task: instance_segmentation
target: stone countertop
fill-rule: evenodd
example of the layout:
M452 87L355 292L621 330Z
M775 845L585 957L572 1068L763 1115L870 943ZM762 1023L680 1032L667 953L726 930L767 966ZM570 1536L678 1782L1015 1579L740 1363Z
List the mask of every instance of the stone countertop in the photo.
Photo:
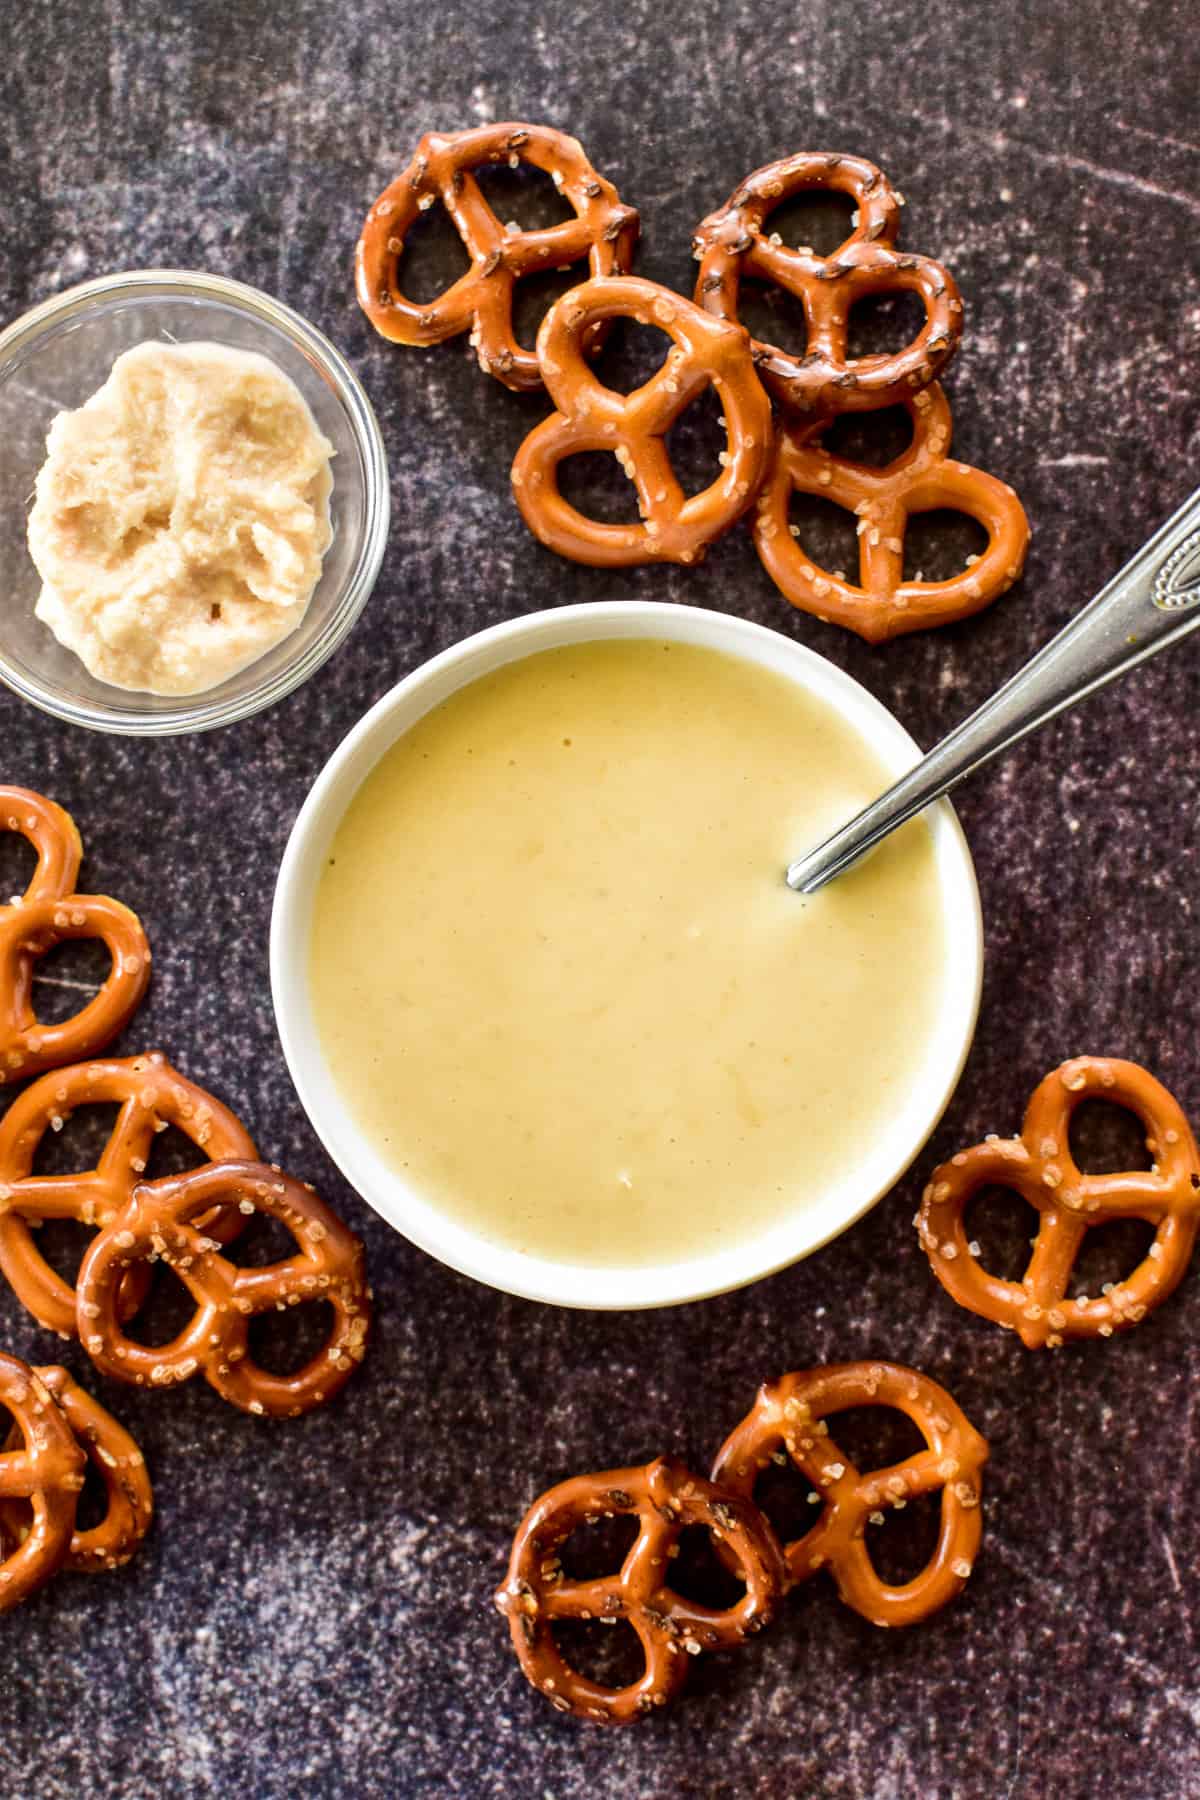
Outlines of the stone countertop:
M576 6L569 21L526 0L458 10L351 0L340 6L53 0L19 10L0 63L0 318L85 277L137 265L197 265L263 286L320 324L352 359L378 409L391 456L394 526L379 588L351 640L311 683L265 716L211 736L143 744L82 734L0 693L0 777L54 794L81 822L90 882L138 908L157 951L152 992L123 1049L157 1045L246 1116L268 1155L318 1186L365 1237L380 1309L366 1369L328 1412L278 1426L236 1414L202 1383L160 1396L93 1384L142 1440L157 1484L158 1523L142 1555L116 1577L62 1577L0 1624L0 1794L670 1796L1129 1796L1200 1792L1195 1276L1131 1337L1034 1357L934 1287L910 1223L923 1175L941 1153L1016 1126L1035 1082L1065 1056L1091 1050L1144 1059L1200 1118L1195 1020L1199 653L1177 650L1025 745L962 793L960 813L977 860L989 946L980 1033L935 1143L891 1196L819 1256L739 1294L649 1316L567 1314L499 1296L452 1275L384 1227L332 1171L294 1097L272 1027L265 949L274 874L291 822L317 769L365 707L428 654L517 611L611 595L660 595L746 614L814 647L857 676L928 743L987 696L1180 501L1200 469L1197 63L1185 6L1165 0L962 8L931 0L775 9L703 0L680 16L650 0ZM377 340L353 304L349 258L363 211L426 131L501 118L545 120L570 128L643 216L642 273L690 286L689 230L750 168L799 147L855 150L881 163L906 193L905 242L949 263L967 299L968 335L948 377L958 452L1017 485L1035 526L1026 579L980 619L874 650L785 606L738 531L698 570L592 571L553 559L529 538L508 497L507 462L541 405L489 387L457 344L419 357ZM942 1378L992 1443L983 1555L965 1597L924 1628L890 1634L870 1628L815 1579L769 1634L737 1658L703 1660L681 1705L616 1736L560 1719L522 1681L489 1601L514 1526L533 1495L564 1475L676 1450L703 1468L762 1380L794 1366L890 1355ZM0 1345L30 1359L84 1361L35 1327L0 1293Z

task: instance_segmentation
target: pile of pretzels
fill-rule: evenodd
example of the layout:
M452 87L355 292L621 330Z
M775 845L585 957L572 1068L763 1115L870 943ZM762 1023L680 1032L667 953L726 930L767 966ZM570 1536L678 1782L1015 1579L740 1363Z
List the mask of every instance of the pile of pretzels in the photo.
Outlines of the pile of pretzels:
M372 1312L361 1244L310 1187L261 1160L246 1127L227 1106L176 1071L159 1051L116 1060L98 1055L130 1021L148 983L151 953L139 919L119 902L74 891L83 850L74 822L56 803L24 789L0 787L0 828L25 836L38 859L26 891L0 908L0 1087L34 1076L0 1119L0 1271L39 1326L80 1343L101 1375L139 1386L166 1389L201 1374L231 1405L252 1414L294 1418L333 1398L364 1357ZM60 1368L36 1368L0 1356L0 1401L15 1421L0 1458L0 1612L22 1599L59 1567L115 1566L130 1555L150 1522L151 1504L143 1458L125 1432ZM39 1022L34 1005L35 964L62 941L87 937L104 941L113 966L99 993L71 1018L54 1025ZM326 1303L333 1320L320 1352L292 1374L278 1376L254 1361L249 1334L254 1317L309 1302ZM61 1131L76 1107L116 1104L117 1120L95 1167L66 1174L35 1174L35 1159L46 1134ZM172 1270L196 1304L191 1320L167 1345L141 1344L129 1330L151 1287L156 1262ZM257 1213L279 1220L296 1240L296 1254L265 1266L241 1267L225 1252ZM38 1248L37 1229L50 1220L71 1220L95 1231L73 1283L64 1280ZM103 1525L76 1542L74 1519L85 1454L97 1468L110 1498ZM147 1179L154 1140L170 1126L184 1133L203 1160L185 1173Z
M693 233L699 269L692 299L631 273L639 216L593 168L578 140L545 125L504 123L422 138L412 161L369 209L356 252L358 301L378 332L395 343L426 347L468 332L481 368L512 390L545 389L556 409L520 445L510 477L524 521L545 546L577 561L607 568L662 561L691 564L747 513L759 559L793 606L878 641L973 614L1007 590L1022 572L1029 536L1025 512L1011 486L950 457L951 411L938 379L962 337L963 305L953 278L938 262L896 248L902 197L879 168L853 154L799 153L756 170ZM987 548L947 581L904 578L904 538L910 515L937 509L966 513L987 532ZM410 301L399 286L400 266L413 222L441 203L470 256L470 269L427 306ZM501 223L483 194L476 172L501 162L547 172L576 217L539 231ZM563 496L558 477L564 458L594 451L611 452L635 485L641 522L622 526L589 518ZM720 476L699 492L686 496L671 466L665 435L710 385L719 398L726 441ZM853 199L852 233L831 255L786 245L768 226L772 212L797 193L832 190ZM612 322L620 317L660 328L673 342L662 368L630 394L603 385L591 365ZM862 298L905 292L919 296L926 318L914 340L894 353L850 357L850 310ZM788 515L796 492L835 502L857 517L858 576L819 567ZM881 469L830 451L823 436L840 414L905 408L913 434L904 452ZM737 315L742 281L773 283L801 301L808 336L803 355L753 340ZM513 320L513 286L528 275L586 263L589 277L548 308L533 352L517 343Z
M689 1657L742 1644L768 1623L785 1592L827 1567L844 1602L878 1626L914 1625L956 1597L971 1574L981 1539L981 1473L989 1448L944 1389L912 1368L877 1362L826 1366L764 1385L751 1412L731 1434L705 1481L673 1459L564 1481L535 1501L516 1532L506 1579L495 1596L526 1678L559 1710L602 1723L628 1724L667 1704L684 1686ZM1134 1328L1171 1294L1188 1270L1200 1225L1200 1148L1179 1103L1146 1069L1122 1059L1080 1055L1047 1074L1030 1100L1020 1137L988 1139L954 1155L932 1173L914 1222L936 1278L957 1303L1016 1334L1027 1349L1058 1349L1071 1339L1107 1339ZM991 1274L967 1226L971 1202L989 1187L1015 1192L1038 1212L1038 1226L1026 1272L1018 1282ZM868 1526L883 1524L887 1510L941 1490L937 1545L925 1569L901 1587L880 1580L866 1542ZM1150 1168L1099 1174L1081 1172L1069 1142L1073 1115L1088 1100L1102 1100L1132 1113L1142 1127ZM926 1448L892 1467L861 1473L830 1435L826 1418L862 1406L897 1408L921 1429ZM554 1636L557 1623L583 1619L631 1625L643 1648L644 1673L626 1687L606 1687L571 1666ZM1069 1292L1075 1265L1089 1229L1127 1218L1153 1225L1154 1238L1136 1268L1092 1294ZM682 1531L701 1525L745 1590L734 1606L714 1611L677 1592L669 1578ZM578 1529L620 1515L637 1517L639 1535L613 1574L584 1582L565 1575L561 1547ZM791 1461L822 1509L805 1535L782 1546L754 1491L768 1464Z
M760 1388L755 1405L718 1452L709 1481L673 1459L569 1479L544 1494L527 1513L515 1536L507 1577L495 1596L526 1678L559 1710L599 1723L628 1724L664 1706L682 1691L692 1657L738 1646L768 1625L785 1593L827 1568L844 1602L881 1628L910 1625L927 1618L959 1594L971 1574L981 1537L981 1473L989 1448L945 1390L926 1375L894 1363L862 1362L793 1373ZM941 1514L936 1546L924 1570L902 1586L889 1585L878 1575L865 1540L868 1528L917 1497L941 1493ZM569 1665L554 1637L556 1623L579 1619L631 1626L643 1648L644 1672L627 1687L607 1687ZM861 1473L831 1435L827 1418L860 1407L892 1408L912 1419L926 1441L922 1451L888 1467ZM745 1586L734 1605L715 1610L679 1593L670 1579L682 1532L694 1525L707 1530L723 1563ZM756 1483L770 1462L789 1461L808 1483L821 1509L809 1531L784 1546L753 1497ZM577 1529L622 1514L637 1519L638 1533L616 1574L592 1580L573 1580L563 1571L561 1548Z

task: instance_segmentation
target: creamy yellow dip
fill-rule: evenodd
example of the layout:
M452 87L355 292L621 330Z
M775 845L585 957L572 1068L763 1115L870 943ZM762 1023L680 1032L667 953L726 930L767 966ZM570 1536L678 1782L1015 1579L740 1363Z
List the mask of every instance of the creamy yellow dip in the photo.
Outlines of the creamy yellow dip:
M449 1214L503 1246L561 1261L631 1265L702 1256L758 1235L817 1199L910 1096L943 994L944 911L928 826L913 822L861 867L808 900L785 887L784 865L887 783L878 758L829 704L755 663L701 647L626 639L539 652L473 683L428 714L388 752L357 794L339 827L318 886L310 977L320 1040L348 1107L385 1160Z

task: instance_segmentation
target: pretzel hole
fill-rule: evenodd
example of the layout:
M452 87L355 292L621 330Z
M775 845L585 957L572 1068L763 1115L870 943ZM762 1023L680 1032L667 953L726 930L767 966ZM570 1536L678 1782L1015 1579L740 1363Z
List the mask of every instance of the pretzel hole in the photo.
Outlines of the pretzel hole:
M154 1133L147 1160L147 1168L142 1179L149 1181L169 1176L177 1176L203 1165L209 1160L204 1150L179 1128L169 1124L164 1131Z
M631 1686L640 1680L646 1668L645 1653L639 1638L627 1619L618 1618L611 1625L595 1620L559 1619L552 1622L551 1633L559 1654L570 1669L600 1686L616 1690Z
M550 269L523 276L514 283L512 301L512 325L514 338L522 347L533 351L542 321L552 305L581 281L581 270L577 264L567 269Z
M1078 1168L1085 1174L1102 1174L1150 1169L1154 1158L1146 1144L1147 1128L1132 1110L1115 1103L1098 1099L1084 1101L1074 1110L1069 1127L1069 1148Z
M143 1306L123 1328L124 1333L134 1342L145 1347L158 1348L169 1344L185 1330L195 1315L197 1303L178 1276L167 1265L159 1264L155 1270L155 1277Z
M34 847L21 833L4 826L0 828L0 904L7 904L11 898L23 896L36 870L38 859Z
M850 238L854 229L853 215L857 205L852 197L837 190L816 188L799 192L785 199L767 215L762 228L765 235L777 234L789 248L805 246L821 257L829 257Z
M76 1285L80 1265L96 1234L96 1230L74 1220L52 1218L36 1229L35 1244L37 1252L50 1269L72 1288Z
M968 1242L976 1242L980 1245L979 1260L984 1269L1000 1279L1017 1282L1022 1280L1029 1264L1032 1240L1037 1234L1040 1224L1040 1214L1015 1191L991 1185L981 1188L968 1203L964 1218L964 1228Z
M926 312L919 295L911 290L901 289L894 292L865 295L851 306L847 322L847 359L851 361L874 356L891 356L907 348L919 335L925 324Z
M59 943L34 961L32 997L35 1015L41 1024L48 1025L61 1023L79 1013L101 989L112 971L112 954L101 938L85 938Z
M627 478L620 465L609 452L578 452L562 459L557 466L557 478L560 493L566 502L587 518L610 524L635 525L641 522L636 485Z
M895 1586L903 1585L916 1578L928 1565L936 1550L940 1530L941 1494L925 1494L909 1498L899 1511L894 1506L884 1509L883 1524L867 1523L865 1545L876 1573L885 1584Z
M515 168L506 162L484 164L472 170L475 180L502 226L514 222L522 232L538 231L577 217L575 209L557 187L551 175L530 162L519 160Z
M636 1515L616 1514L611 1518L603 1518L577 1525L559 1547L557 1552L566 1579L587 1581L611 1576L620 1570L639 1533L639 1524Z
M929 1447L920 1427L906 1414L893 1406L882 1404L854 1407L829 1416L830 1431L843 1457L861 1470L886 1468L910 1458Z
M108 1491L89 1455L85 1469L84 1486L80 1492L76 1518L76 1530L82 1532L91 1531L103 1523L110 1511Z
M789 499L788 519L798 546L817 569L839 574L854 585L859 583L860 561L856 519L852 512L832 501L794 489Z
M115 1128L120 1112L118 1104L92 1103L78 1106L68 1111L69 1102L62 1102L63 1112L52 1116L37 1145L32 1160L31 1173L36 1176L75 1175L95 1168ZM61 1129L54 1129L53 1119L57 1116L62 1119ZM47 1225L43 1230L43 1235L51 1228Z
M844 413L834 420L821 436L822 445L835 456L871 467L885 467L900 457L911 445L914 433L912 419L904 407L894 406L870 413Z
M264 1267L276 1264L295 1256L298 1249L296 1240L292 1233L280 1220L266 1212L256 1212L246 1221L245 1228L222 1252L223 1258L240 1267Z
M669 334L657 326L645 325L627 316L618 316L597 361L596 370L598 379L611 391L628 394L643 386L663 367L675 343Z
M821 1494L805 1477L781 1447L774 1453L784 1458L782 1462L771 1460L755 1481L752 1497L783 1543L790 1543L800 1538L815 1525L821 1515Z
M329 1343L336 1323L332 1306L326 1300L313 1300L286 1307L282 1313L276 1309L256 1315L250 1321L248 1336L250 1358L269 1374L286 1377L296 1374L316 1358Z
M698 494L720 480L725 472L719 457L729 452L729 439L723 420L722 404L714 388L709 385L683 412L666 435L665 442L675 476L686 496Z
M903 576L904 581L943 581L962 575L969 558L982 556L991 541L986 529L970 515L949 509L933 509L927 512L910 514L904 531Z
M418 215L406 231L396 273L396 288L411 302L422 306L432 302L470 270L471 260L453 221L439 199L433 206Z
M1101 1294L1105 1285L1126 1280L1146 1258L1156 1235L1155 1227L1146 1221L1135 1219L1114 1219L1088 1229L1072 1270L1068 1293L1071 1299L1083 1294L1093 1297Z
M802 301L786 290L773 284L746 279L740 285L738 303L738 317L754 339L776 347L797 360L808 352L809 328Z
M733 1567L727 1567L718 1555L711 1532L703 1524L685 1527L678 1538L678 1554L669 1564L668 1583L672 1590L694 1603L719 1611L736 1606L745 1596L745 1582ZM736 1554L729 1548L730 1563L736 1563Z

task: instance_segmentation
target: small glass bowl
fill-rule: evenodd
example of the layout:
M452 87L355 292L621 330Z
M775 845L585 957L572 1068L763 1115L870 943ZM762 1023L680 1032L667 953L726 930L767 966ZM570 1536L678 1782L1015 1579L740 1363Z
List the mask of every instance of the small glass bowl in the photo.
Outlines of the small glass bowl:
M390 512L386 458L378 423L362 388L344 358L320 332L289 308L244 284L195 271L151 270L108 276L74 287L33 309L0 334L0 563L6 578L0 609L0 679L34 705L75 725L144 737L205 730L240 720L278 701L314 673L347 635L372 591L384 553ZM303 623L266 654L217 687L189 697L128 692L96 680L33 614L41 583L26 542L27 516L52 417L78 407L104 383L118 354L156 337L172 341L211 341L268 355L296 384L335 451L330 509L333 537Z

